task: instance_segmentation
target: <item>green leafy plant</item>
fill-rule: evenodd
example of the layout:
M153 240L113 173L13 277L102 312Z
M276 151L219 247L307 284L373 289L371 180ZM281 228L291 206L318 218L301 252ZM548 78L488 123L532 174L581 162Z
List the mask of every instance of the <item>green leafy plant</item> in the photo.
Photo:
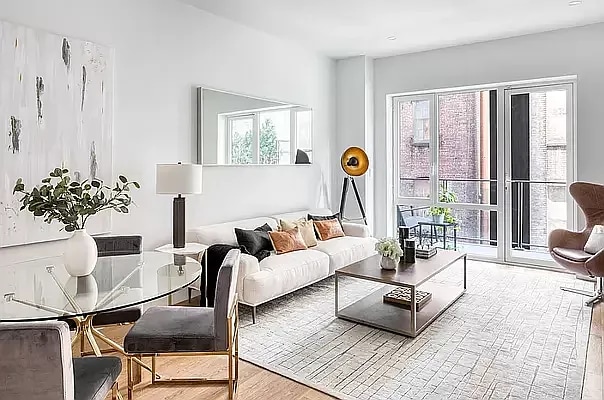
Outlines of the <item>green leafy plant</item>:
M55 168L46 178L42 179L41 185L34 187L30 191L26 190L22 177L17 180L14 187L13 194L19 193L23 195L20 201L21 205L20 210L28 210L36 217L42 217L44 221L49 224L56 220L64 225L65 231L70 232L85 228L86 223L90 217L102 211L111 209L120 213L128 213L132 200L130 194L131 187L140 188L139 182L130 181L121 174L113 187L106 186L101 180L93 179L80 182L73 180L69 174L69 170L64 168Z
M458 220L453 216L451 208L445 207L431 206L428 213L431 215L444 215L444 222L449 223L454 223ZM457 196L455 192L449 190L442 185L439 194L439 202L444 203L452 203L457 202Z
M382 238L375 244L375 249L379 254L383 256L391 259L397 261L403 256L403 251L397 239L393 238Z

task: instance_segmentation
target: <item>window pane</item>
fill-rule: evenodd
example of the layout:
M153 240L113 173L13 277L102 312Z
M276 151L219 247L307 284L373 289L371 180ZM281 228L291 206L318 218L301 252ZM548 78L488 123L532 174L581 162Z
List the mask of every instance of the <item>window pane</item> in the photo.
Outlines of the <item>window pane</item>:
M290 130L290 110L277 110L275 111L264 112L260 114L260 135L259 139L260 151L260 164L291 164L290 149L290 143L291 139Z
M410 101L395 101L395 107L398 132L394 132L399 137L399 197L407 197L430 198L430 173L431 159L429 143L430 139L430 100L424 100L418 101L412 100Z
M253 144L253 118L248 118L230 119L230 164L252 164L253 162L252 148Z
M439 118L438 137L438 169L441 194L444 190L452 194L457 202L479 204L496 204L496 171L492 168L491 161L496 161L496 149L491 148L492 144L496 145L496 140L492 141L490 125L491 120L490 99L489 91L438 95L438 114Z
M529 216L530 226L529 235L521 234L521 246L526 248L529 243L532 251L541 245L541 250L546 251L548 234L555 228L567 228L566 177L567 170L566 159L566 144L567 112L566 108L567 94L565 90L553 90L548 92L531 93L529 97L530 117L530 131L528 155L529 160L529 175L531 181L538 181L533 183L519 183L520 190L529 191L528 204L523 204L525 199L520 196L520 208L524 214ZM521 224L525 223L521 215L517 217Z
M312 128L311 113L310 109L305 111L300 111L296 112L296 131L297 143L296 148L303 151L308 155L310 162L312 162Z

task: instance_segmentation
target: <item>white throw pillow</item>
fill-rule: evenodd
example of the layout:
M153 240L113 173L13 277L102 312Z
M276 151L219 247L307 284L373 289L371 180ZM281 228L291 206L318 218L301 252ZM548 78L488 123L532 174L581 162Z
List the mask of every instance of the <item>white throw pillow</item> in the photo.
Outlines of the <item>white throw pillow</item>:
M591 254L595 254L599 251L604 248L604 225L594 225L591 233L584 247L584 251Z

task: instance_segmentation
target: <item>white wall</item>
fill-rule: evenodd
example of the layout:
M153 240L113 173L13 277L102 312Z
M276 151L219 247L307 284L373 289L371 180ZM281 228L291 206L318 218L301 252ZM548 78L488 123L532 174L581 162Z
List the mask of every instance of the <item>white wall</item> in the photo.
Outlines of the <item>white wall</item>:
M355 179L364 205L370 227L374 219L373 190L374 161L373 146L373 60L364 56L359 56L340 60L336 64L336 73L337 123L334 160L334 165L345 149L351 146L357 146L366 150L370 160L370 169L364 176ZM340 167L333 169L334 175L333 204L338 206L342 190L342 182L345 175ZM352 191L350 187L345 212L347 218L357 218L361 215Z
M321 176L331 177L330 157L335 128L335 66L333 61L275 37L242 26L172 0L0 0L0 19L105 44L115 48L115 72L114 172L142 182L142 189L133 195L137 205L128 216L114 216L113 233L143 233L147 249L171 241L171 197L155 195L155 164L195 160L195 86L206 86L311 106L314 112L315 165L299 167L210 167L204 169L204 194L187 198L188 226L315 205L319 200L318 189ZM60 243L0 249L0 263L7 264L19 259L61 253Z
M384 235L392 223L393 214L388 205L388 200L392 194L392 180L387 177L392 168L385 155L391 154L387 139L391 133L386 131L386 118L387 114L386 99L387 94L472 85L571 75L578 75L577 102L577 177L581 180L604 182L601 163L604 146L604 126L602 116L604 105L604 23L589 26L431 51L384 58L375 60L375 153L383 155L375 159L376 230L378 235Z

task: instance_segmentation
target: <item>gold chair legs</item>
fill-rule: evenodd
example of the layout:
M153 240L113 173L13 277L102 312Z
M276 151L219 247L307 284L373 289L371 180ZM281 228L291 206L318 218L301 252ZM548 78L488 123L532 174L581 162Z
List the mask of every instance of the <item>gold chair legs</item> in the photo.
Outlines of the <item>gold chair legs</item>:
M228 389L228 399L233 400L236 393L239 373L238 372L238 348L234 347L225 352L191 353L165 354L146 354L142 357L151 357L151 385L227 385ZM210 356L228 356L228 379L211 379L200 377L168 377L158 374L156 367L158 357ZM127 362L128 384L128 400L132 400L135 389L137 385L134 380L133 372L134 364L132 360L135 356L127 356Z
M122 398L120 393L119 392L119 388L117 380L113 385L112 387L111 398L113 400L121 400Z
M142 357L151 357L151 385L227 385L228 389L228 399L233 400L237 391L237 387L239 376L239 366L238 313L236 309L234 311L234 320L228 317L228 348L226 351L204 352L192 352L145 354L127 354L128 396L128 400L132 400L136 386L141 380L139 375L137 380L133 369L140 365L145 365L142 361ZM228 379L211 379L200 377L168 377L159 375L156 368L158 357L192 357L218 356L228 356Z

